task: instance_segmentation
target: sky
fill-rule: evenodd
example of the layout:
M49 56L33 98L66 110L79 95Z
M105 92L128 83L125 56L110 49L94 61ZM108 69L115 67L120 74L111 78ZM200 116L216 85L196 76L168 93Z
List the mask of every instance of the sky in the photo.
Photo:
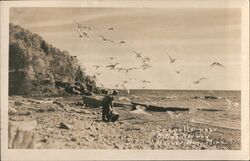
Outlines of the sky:
M194 90L198 89L205 90L241 90L241 14L239 9L218 8L133 8L10 8L10 22L14 23L42 36L48 42L59 49L69 51L72 55L77 56L81 63L85 68L87 74L92 75L100 73L97 77L97 83L108 88L114 88L116 84L120 84L124 81L128 81L125 86L130 89L190 89ZM143 57L150 57L150 61L151 67L145 70L141 69L131 70L127 74L123 71L111 70L105 66L118 62L117 67L127 68L130 67L138 67L143 63L132 51L140 52ZM80 38L76 31L76 26L75 22L81 23L82 25L91 27L92 31L86 31L90 38ZM115 42L102 41L98 34L104 35L107 39L111 39ZM217 66L211 67L212 62L218 62L224 65L225 68ZM198 80L203 77L207 78L195 85L194 81ZM173 63L170 63L169 55L177 60ZM97 69L92 65L102 65L102 68ZM118 57L114 60L109 60L108 57ZM123 44L116 43L122 40L126 42ZM142 83L143 80L150 81L150 83ZM182 70L178 75L175 70ZM108 29L113 27L113 31Z

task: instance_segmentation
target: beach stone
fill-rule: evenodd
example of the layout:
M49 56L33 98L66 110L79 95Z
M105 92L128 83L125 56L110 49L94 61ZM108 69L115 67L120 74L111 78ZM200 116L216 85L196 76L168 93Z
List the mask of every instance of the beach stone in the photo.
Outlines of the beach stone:
M45 112L45 110L46 109L40 108L35 111L41 113Z
M94 130L90 127L88 127L85 129L92 131Z
M119 149L119 146L118 145L114 143L114 147L115 149Z
M17 114L20 115L27 116L31 114L29 111L22 111Z
M19 106L23 105L23 102L19 101L15 101L14 104L15 106Z
M63 129L71 130L74 129L73 125L67 124L69 123L61 122L59 127Z
M78 140L75 138L71 138L71 142L72 141L74 142Z
M57 110L57 108L52 106L50 107L49 107L47 111L52 112L56 112Z
M76 101L75 105L78 106L84 106L85 105L83 101L84 100L79 100L81 101Z
M89 136L94 137L96 136L93 134L89 134Z
M10 115L14 115L18 113L17 110L11 107L9 107L8 114Z
M89 141L89 139L85 137L83 137L81 138L85 141Z
M63 103L56 101L51 102L61 107L64 107L64 104L61 104Z
M46 143L47 141L47 139L45 138L43 139L42 139L39 141Z

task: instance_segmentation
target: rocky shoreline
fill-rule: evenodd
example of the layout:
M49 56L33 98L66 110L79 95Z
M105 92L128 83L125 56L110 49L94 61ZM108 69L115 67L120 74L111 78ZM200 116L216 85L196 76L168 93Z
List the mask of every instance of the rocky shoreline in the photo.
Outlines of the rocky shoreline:
M169 150L209 150L207 149L217 150L234 149L232 150L240 149L240 131L207 125L188 122L180 118L178 119L172 118L169 112L161 113L150 112L140 109L133 111L129 109L118 107L114 108L120 115L119 121L113 123L111 122L106 123L101 121L101 108L95 108L85 107L81 101L81 97L77 96L72 97L44 98L31 98L19 96L11 96L9 99L9 125L18 127L23 126L27 128L19 128L19 130L26 129L35 135L31 148L52 149L127 149L141 149L152 150L156 149ZM10 138L16 138L18 129L9 135L9 148L23 148L16 146ZM19 124L25 122L23 125Z

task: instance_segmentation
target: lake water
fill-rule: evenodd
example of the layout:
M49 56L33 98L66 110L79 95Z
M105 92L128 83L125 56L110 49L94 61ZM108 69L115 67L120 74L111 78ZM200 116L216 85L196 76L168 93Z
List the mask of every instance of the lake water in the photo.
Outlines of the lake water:
M223 127L233 129L240 129L241 112L241 108L240 104L241 100L241 92L239 91L207 90L131 90L128 96L125 91L121 91L120 95L127 97L134 101L166 106L186 107L190 108L190 112L174 112L171 117L178 120L178 119L187 121L192 122L196 122L211 125ZM166 112L158 113L160 112L152 112L152 114L162 118L167 117ZM213 96L218 99L205 99L205 96ZM219 110L217 111L211 111L197 110L199 109L208 109Z

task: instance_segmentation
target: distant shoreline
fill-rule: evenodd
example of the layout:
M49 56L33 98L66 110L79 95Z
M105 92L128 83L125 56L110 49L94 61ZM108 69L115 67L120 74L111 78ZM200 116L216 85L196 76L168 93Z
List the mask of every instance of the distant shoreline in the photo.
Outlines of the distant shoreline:
M151 90L160 91L225 91L232 92L230 91L237 92L241 92L241 90L233 90L225 89L227 90L222 89L224 90L218 90L204 89L203 90L197 89L155 89L151 88L153 89L128 89L131 90L139 90L144 91L148 90L153 91ZM114 88L113 91L114 89L117 90L124 90L122 89L118 89Z

